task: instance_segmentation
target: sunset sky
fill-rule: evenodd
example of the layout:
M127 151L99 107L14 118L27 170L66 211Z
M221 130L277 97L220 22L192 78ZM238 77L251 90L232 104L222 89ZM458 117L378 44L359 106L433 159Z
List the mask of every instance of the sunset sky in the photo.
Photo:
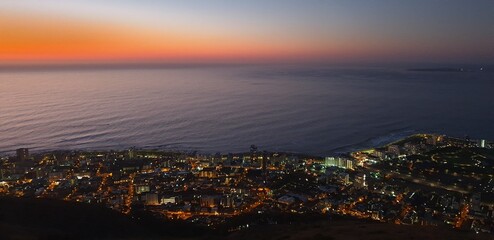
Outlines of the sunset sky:
M69 0L1 0L0 5L0 62L92 61L135 60L196 61L256 61L307 60L344 62L401 61L494 63L494 0L419 0L407 1L385 0L357 0L353 1L333 0L266 0L262 1L204 0L159 1L155 0Z

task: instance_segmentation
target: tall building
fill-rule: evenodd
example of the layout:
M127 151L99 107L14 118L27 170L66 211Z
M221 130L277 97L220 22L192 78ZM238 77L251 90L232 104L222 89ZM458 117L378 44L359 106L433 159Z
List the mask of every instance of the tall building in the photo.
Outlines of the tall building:
M256 145L251 145L250 148L250 157L251 163L253 163L257 162L257 151L258 149Z
M327 167L336 166L336 159L333 157L326 157L325 160L325 166Z
M485 140L483 139L479 141L479 147L481 148L485 148Z
M17 160L20 161L25 161L29 159L29 149L27 148L20 148L16 150Z
M263 172L264 173L265 173L267 168L269 157L267 152L263 152L262 158L261 161L261 168Z
M354 182L354 186L358 188L367 188L366 175L367 174L360 173L356 175L355 178Z
M136 156L136 149L137 148L133 147L129 149L128 150L128 158L130 159L134 159Z

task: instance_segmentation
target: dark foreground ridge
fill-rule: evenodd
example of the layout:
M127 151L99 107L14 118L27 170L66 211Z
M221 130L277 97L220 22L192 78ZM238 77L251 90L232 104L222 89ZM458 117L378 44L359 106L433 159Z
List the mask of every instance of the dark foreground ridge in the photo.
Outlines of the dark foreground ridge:
M325 220L318 218L287 216L272 216L286 222L276 225L266 225L256 226L247 230L230 233L214 231L184 223L173 223L155 219L149 216L132 217L110 210L105 207L92 204L76 203L55 200L2 197L0 201L0 239L146 239L238 239L344 239L348 240L357 239L437 239L432 236L440 236L444 239L490 239L489 235L464 232L443 228L419 226L404 226L350 218L346 217L337 217L331 220Z
M196 237L210 233L207 229L177 221L172 222L154 218L143 213L136 213L132 215L125 215L101 205L71 202L49 199L21 198L1 197L0 202L0 239L122 239L146 239L153 238L168 239Z

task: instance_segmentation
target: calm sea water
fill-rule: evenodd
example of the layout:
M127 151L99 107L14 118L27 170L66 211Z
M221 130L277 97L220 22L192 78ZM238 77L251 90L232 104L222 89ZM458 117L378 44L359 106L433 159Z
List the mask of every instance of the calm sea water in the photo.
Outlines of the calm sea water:
M27 147L35 151L59 149L123 149L131 147L183 150L196 150L209 153L247 151L252 143L264 150L302 152L321 155L378 145L409 134L419 132L434 132L463 137L494 139L494 74L490 72L412 72L405 69L298 67L265 66L187 67L113 69L0 70L0 153L11 153L16 148Z

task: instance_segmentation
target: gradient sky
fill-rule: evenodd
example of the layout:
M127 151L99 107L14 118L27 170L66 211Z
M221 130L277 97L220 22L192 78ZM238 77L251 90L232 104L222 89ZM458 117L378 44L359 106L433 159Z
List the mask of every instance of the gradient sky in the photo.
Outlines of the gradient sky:
M77 61L108 60L222 61L235 60L314 60L344 62L402 61L490 63L494 62L494 0L415 0L411 1L383 0L255 0L245 1L223 0L184 0L170 1L148 0L0 0L0 62L73 60Z

